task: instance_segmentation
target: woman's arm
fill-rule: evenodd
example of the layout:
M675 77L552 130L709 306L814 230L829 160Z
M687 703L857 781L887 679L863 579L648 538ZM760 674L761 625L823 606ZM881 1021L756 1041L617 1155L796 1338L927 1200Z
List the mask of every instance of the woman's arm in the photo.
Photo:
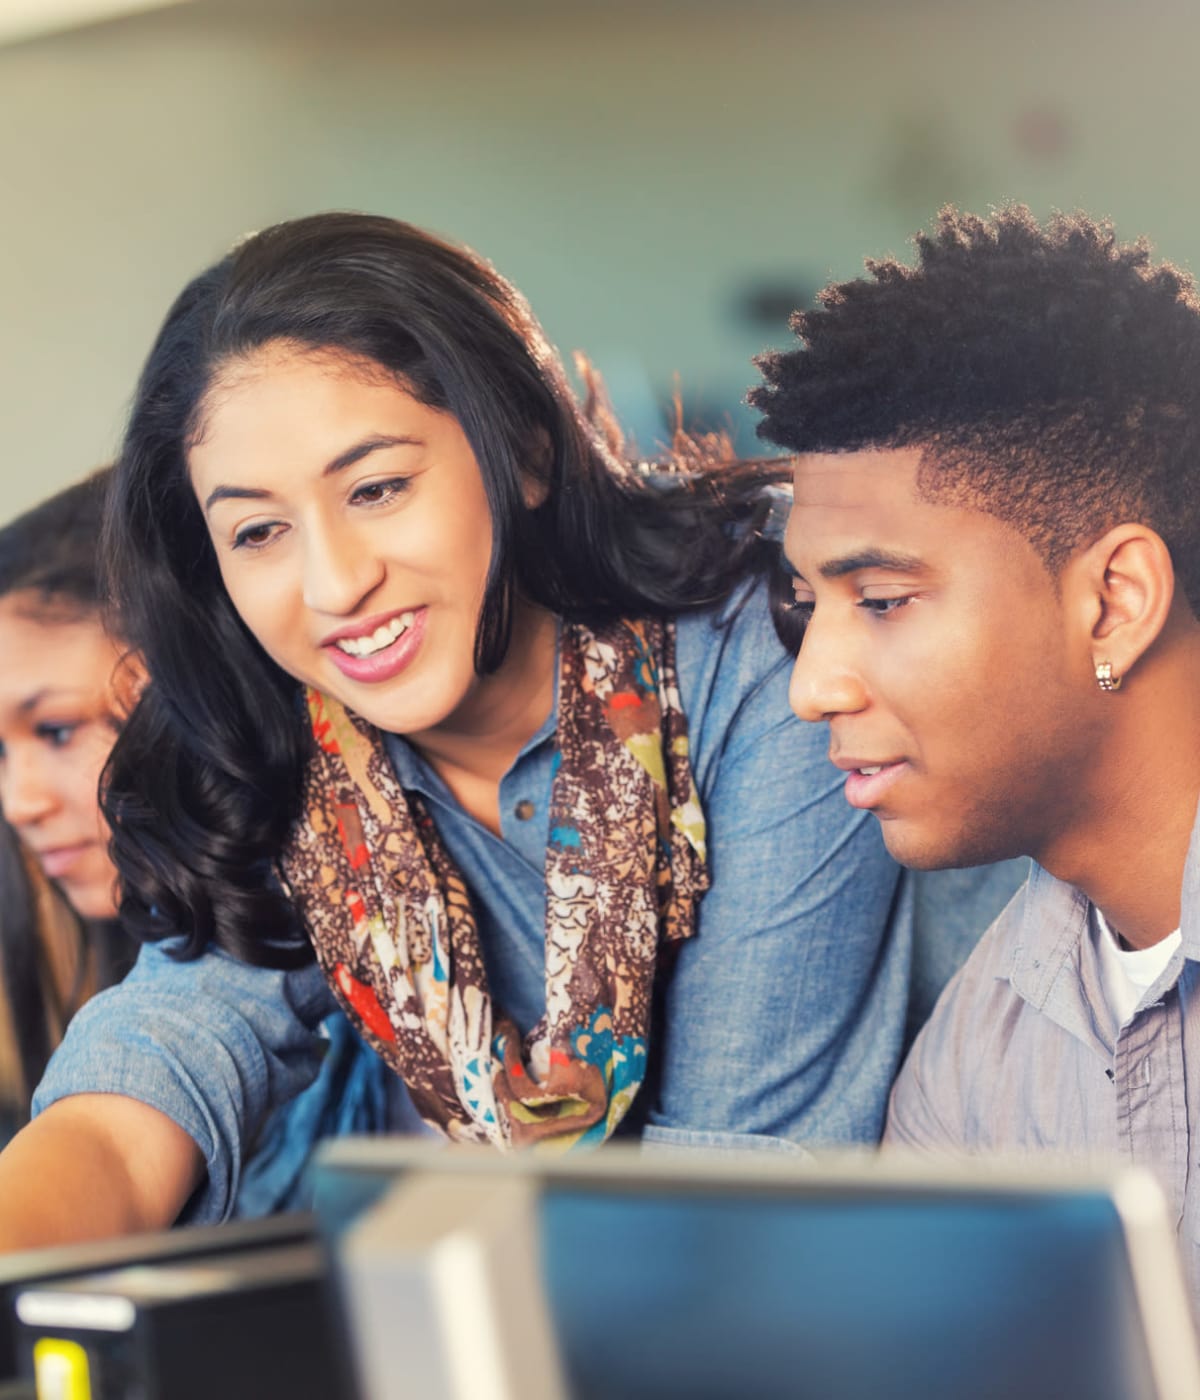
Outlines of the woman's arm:
M164 1228L173 1222L203 1175L204 1161L194 1140L166 1115L136 1100L113 1094L83 1094L60 1100L21 1131L0 1155L0 1252Z
M698 638L679 624L680 685L689 715L697 779L708 822L711 887L701 902L696 935L681 945L666 984L659 1040L661 1076L646 1141L719 1145L724 1135L735 1135L732 1145L753 1146L752 1137L839 1144L878 1141L904 1035L912 939L911 893L883 846L875 818L846 804L842 774L827 761L828 730L795 720L787 705L790 664L775 641L761 596L754 595L727 631Z
M35 1119L0 1157L0 1239L5 1247L164 1226L183 1213L188 1222L217 1221L229 1215L238 1191L244 1159L269 1115L309 1085L321 1064L322 1044L314 1029L332 1001L315 964L293 973L255 968L223 954L209 953L194 961L176 962L161 944L143 948L136 968L122 984L90 1000L74 1019L34 1098Z

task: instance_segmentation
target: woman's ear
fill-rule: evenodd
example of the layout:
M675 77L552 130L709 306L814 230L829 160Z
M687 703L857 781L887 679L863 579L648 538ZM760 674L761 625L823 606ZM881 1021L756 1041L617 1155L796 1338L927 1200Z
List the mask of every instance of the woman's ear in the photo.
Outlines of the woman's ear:
M1175 598L1176 578L1169 550L1159 534L1144 524L1126 523L1112 528L1069 565L1084 621L1089 630L1093 668L1107 663L1112 680L1119 685L1163 632Z
M549 432L542 426L533 432L526 465L522 473L522 494L527 510L535 510L545 502L549 493L552 470L553 446Z
M148 672L139 653L128 651L121 656L114 671L112 681L114 712L118 724L123 724L136 706L149 680Z

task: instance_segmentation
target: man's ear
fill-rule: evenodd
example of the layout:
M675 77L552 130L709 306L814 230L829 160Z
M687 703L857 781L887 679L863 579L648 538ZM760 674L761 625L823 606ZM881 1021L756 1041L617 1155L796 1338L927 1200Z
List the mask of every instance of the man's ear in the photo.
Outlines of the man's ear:
M1107 661L1118 684L1127 677L1164 629L1176 594L1176 578L1169 550L1160 535L1145 524L1127 523L1112 528L1067 566L1072 577L1068 585L1077 597L1082 619L1089 630L1093 667Z

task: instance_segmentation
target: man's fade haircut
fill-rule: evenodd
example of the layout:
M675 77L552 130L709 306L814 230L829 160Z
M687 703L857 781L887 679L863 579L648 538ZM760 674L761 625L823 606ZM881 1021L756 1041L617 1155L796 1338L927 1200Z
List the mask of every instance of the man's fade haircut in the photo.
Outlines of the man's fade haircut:
M1056 215L1042 228L1025 205L1011 205L985 219L946 207L931 232L917 234L915 267L891 258L866 261L867 277L826 287L813 311L797 311L790 322L802 346L764 354L756 361L766 382L749 393L749 403L763 413L759 436L798 453L917 447L923 450L916 486L923 499L980 509L1010 524L1028 539L1055 577L1074 554L1123 520L1143 522L1163 537L1193 614L1200 616L1200 312L1192 277L1169 264L1153 264L1147 241L1119 244L1109 223L1078 214Z

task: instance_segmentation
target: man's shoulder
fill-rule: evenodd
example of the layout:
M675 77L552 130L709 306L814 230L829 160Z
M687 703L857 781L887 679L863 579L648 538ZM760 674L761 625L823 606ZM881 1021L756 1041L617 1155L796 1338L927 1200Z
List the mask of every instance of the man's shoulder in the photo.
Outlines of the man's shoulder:
M1022 1015L1022 1002L1010 979L1025 912L1028 885L1021 887L999 914L943 991L926 1025L921 1029L892 1090L886 1140L915 1147L964 1148L972 1146L969 1124L978 1083L994 1083Z

